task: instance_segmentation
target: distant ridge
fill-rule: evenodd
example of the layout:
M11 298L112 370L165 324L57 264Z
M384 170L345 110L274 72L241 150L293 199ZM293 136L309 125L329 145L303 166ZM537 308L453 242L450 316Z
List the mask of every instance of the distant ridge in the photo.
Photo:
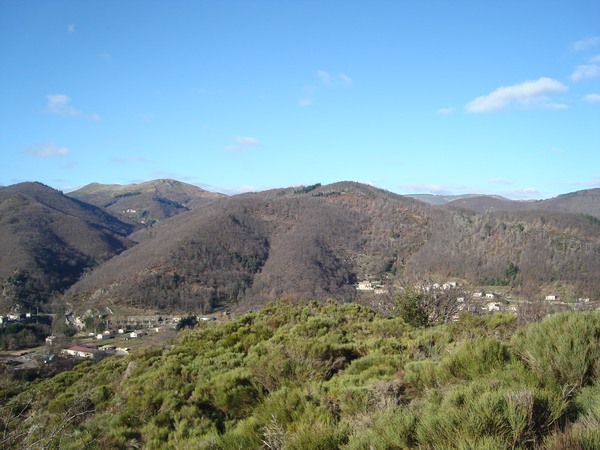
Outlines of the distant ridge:
M219 198L226 197L222 194L207 191L193 185L170 179L159 179L141 183L124 185L92 183L66 195L90 203L103 208L127 222L148 226L177 214L203 206Z
M497 211L507 211L511 212L532 210L539 211L549 211L585 214L600 218L600 188L591 189L578 191L561 195L550 199L530 201L516 201L501 197L480 195L470 196L465 197L446 202L443 206L449 208L458 208L478 213Z
M484 196L483 194L466 194L450 195L428 194L409 194L405 196L419 200L428 204L438 206L446 204L458 200L467 199ZM501 196L497 195L488 196L488 197L508 200Z

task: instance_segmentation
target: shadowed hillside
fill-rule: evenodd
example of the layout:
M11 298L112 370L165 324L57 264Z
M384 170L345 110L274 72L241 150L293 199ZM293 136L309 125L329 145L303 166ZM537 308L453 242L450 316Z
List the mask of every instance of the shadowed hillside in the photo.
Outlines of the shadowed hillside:
M19 304L29 307L44 304L52 293L63 291L77 280L83 272L108 259L134 244L125 237L132 231L133 227L118 220L101 209L66 196L56 190L38 183L22 183L0 189L0 306L4 309Z
M178 214L207 204L226 195L207 191L190 184L168 179L160 179L137 184L123 185L115 184L111 185L92 183L66 195L103 208L127 222L148 226L160 221Z

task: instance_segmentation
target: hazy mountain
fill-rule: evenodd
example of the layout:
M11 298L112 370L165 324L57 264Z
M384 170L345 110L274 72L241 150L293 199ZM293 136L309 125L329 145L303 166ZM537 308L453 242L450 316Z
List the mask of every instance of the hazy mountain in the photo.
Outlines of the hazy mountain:
M535 209L535 201L517 201L502 197L482 195L476 195L463 198L452 200L444 204L443 207L451 209L461 209L479 213L498 211L509 211L511 212Z
M495 196L471 196L450 201L443 205L448 208L459 208L479 213L494 211L524 211L528 210L551 211L587 214L600 218L600 188L579 191L558 196L550 199L533 201L517 201Z
M416 199L431 205L438 205L436 206L444 205L451 202L464 199L468 199L483 196L480 194L462 194L458 195L424 194L410 194L405 196ZM488 196L492 198L504 199L504 197L498 196Z
M125 185L91 183L66 195L103 208L125 221L146 225L151 225L158 221L165 219L186 211L205 205L218 198L225 197L225 195L204 190L196 186L170 179L160 179L142 183Z
M0 305L3 309L19 303L29 306L45 303L53 292L62 291L76 281L85 270L109 259L134 244L126 237L134 227L120 221L103 210L64 195L59 191L38 183L21 183L0 189Z
M509 285L533 296L539 295L542 288L560 286L573 295L586 296L600 295L600 259L600 222L588 216L542 211L474 213L442 209L365 185L344 182L330 185L275 190L220 199L205 207L172 218L145 232L138 245L105 263L75 285L65 299L83 307L108 303L135 307L189 311L202 309L208 311L220 304L247 309L284 296L293 298L353 300L357 296L353 283L366 278L379 279L390 292L399 284L427 278L443 281L451 277L468 283Z

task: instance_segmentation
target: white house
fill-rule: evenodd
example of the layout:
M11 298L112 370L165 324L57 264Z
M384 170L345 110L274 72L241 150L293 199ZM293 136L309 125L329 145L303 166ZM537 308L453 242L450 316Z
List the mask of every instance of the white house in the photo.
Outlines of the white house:
M487 299L494 299L496 297L495 294L491 293L486 293L485 296Z
M558 297L555 295L546 295L545 298L545 300L557 300Z
M72 356L82 358L91 359L95 357L97 353L96 349L84 346L78 345L73 345L62 350L61 349L61 354L68 356Z
M489 312L499 311L500 309L500 305L497 303L488 303L487 308Z
M475 298L479 298L483 297L483 293L481 292L476 292L472 294L472 297Z
M374 288L370 281L362 281L360 282L359 282L356 288L357 290L362 291L367 291L374 290Z

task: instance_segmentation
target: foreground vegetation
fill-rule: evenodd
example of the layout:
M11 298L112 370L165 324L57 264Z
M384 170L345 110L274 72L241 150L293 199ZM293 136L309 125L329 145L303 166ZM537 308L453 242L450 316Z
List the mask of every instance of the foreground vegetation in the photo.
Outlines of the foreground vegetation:
M293 304L280 302L222 323L206 322L182 332L173 344L145 349L127 356L108 358L94 365L89 361L51 378L28 383L0 382L0 448L156 448L395 449L599 448L600 436L600 313L560 313L522 329L512 316L497 314L485 317L462 315L459 322L431 327L413 327L399 318L385 318L357 305L327 303Z

